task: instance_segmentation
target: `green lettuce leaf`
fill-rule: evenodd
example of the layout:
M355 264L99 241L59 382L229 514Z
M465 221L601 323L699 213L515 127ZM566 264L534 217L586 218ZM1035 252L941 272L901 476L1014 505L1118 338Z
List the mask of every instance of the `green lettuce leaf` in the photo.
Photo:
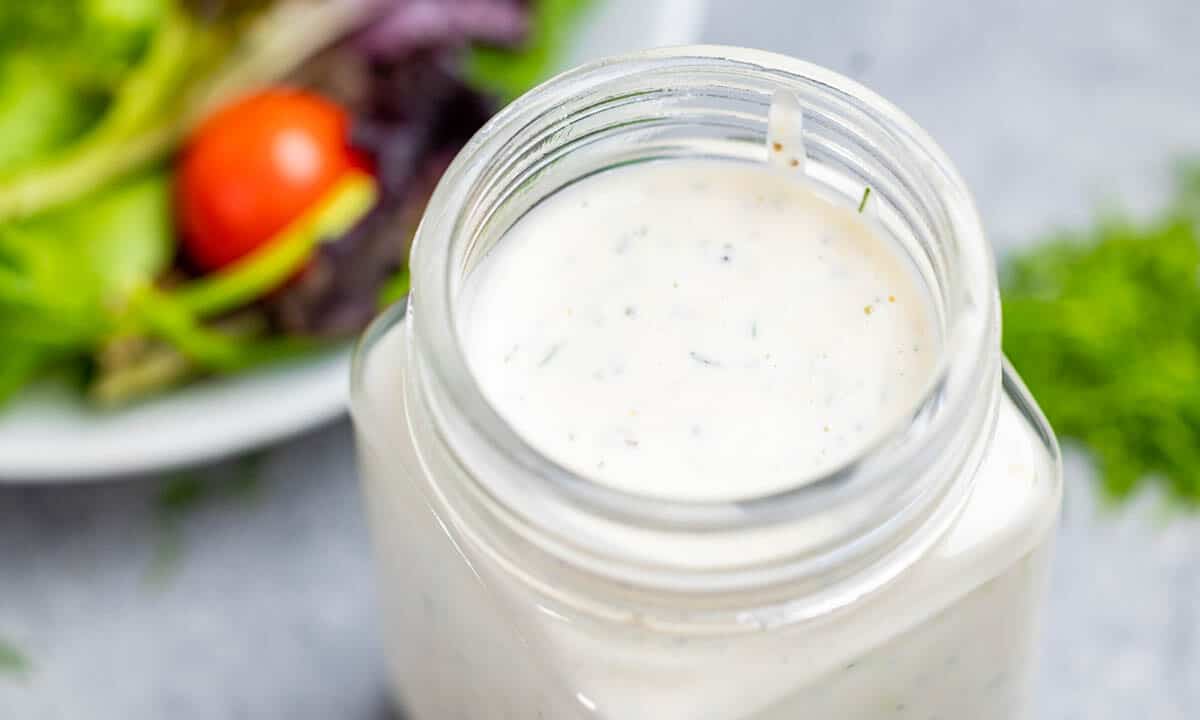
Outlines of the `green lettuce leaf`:
M562 55L578 22L592 0L533 0L530 35L526 43L519 49L474 48L468 58L468 75L472 83L481 88L497 94L508 101L515 98L548 77L562 59Z

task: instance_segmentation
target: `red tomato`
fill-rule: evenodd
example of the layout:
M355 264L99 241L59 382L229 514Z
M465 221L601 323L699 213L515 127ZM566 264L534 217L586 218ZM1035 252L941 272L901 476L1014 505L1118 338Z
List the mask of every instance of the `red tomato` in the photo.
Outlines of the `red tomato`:
M348 170L365 168L366 161L348 145L349 117L340 106L309 92L276 88L253 95L222 108L200 125L182 151L176 177L176 204L186 255L203 270L214 270L231 263L257 249L318 202Z

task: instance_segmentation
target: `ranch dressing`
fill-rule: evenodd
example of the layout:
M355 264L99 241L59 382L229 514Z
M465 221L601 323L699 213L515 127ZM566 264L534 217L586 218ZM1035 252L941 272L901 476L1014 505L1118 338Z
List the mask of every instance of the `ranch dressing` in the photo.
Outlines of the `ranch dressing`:
M521 218L470 278L458 327L469 363L487 397L520 434L540 450L580 474L629 492L678 500L731 500L774 493L845 463L912 409L927 384L938 352L938 336L928 295L907 258L851 207L840 207L816 195L788 169L713 160L675 160L625 167L591 176L548 198ZM787 157L787 147L775 140L771 156Z

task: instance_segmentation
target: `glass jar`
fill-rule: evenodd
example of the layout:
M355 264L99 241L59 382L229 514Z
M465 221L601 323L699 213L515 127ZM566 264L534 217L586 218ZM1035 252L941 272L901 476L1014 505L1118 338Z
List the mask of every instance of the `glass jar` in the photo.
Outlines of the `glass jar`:
M373 324L357 350L352 405L382 586L384 630L398 699L414 720L575 718L752 720L926 718L997 720L1025 717L1038 615L1061 495L1058 447L1044 419L1000 353L997 275L972 199L947 158L914 122L874 93L832 72L787 57L737 48L694 47L659 50L597 62L553 79L502 110L463 150L437 187L414 243L412 295ZM771 97L780 89L792 92L802 105L807 176L823 192L856 204L864 186L871 187L877 226L908 251L929 290L944 339L935 377L917 407L851 463L775 495L733 502L676 502L627 494L574 474L531 447L487 403L464 360L454 310L466 276L526 209L573 181L604 169L639 161L700 157L762 163Z

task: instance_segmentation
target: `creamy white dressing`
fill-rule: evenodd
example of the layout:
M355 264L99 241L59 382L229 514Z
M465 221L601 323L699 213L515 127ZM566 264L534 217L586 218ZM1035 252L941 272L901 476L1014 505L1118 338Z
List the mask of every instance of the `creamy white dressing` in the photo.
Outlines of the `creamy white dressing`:
M711 160L681 160L629 166L588 177L543 201L521 218L469 277L458 322L468 361L485 395L513 427L539 450L585 476L631 492L683 500L736 499L778 491L845 463L912 409L928 381L938 349L938 333L927 293L906 255L850 207L834 206L792 175L787 159L779 168ZM772 157L788 158L794 146L773 139Z

